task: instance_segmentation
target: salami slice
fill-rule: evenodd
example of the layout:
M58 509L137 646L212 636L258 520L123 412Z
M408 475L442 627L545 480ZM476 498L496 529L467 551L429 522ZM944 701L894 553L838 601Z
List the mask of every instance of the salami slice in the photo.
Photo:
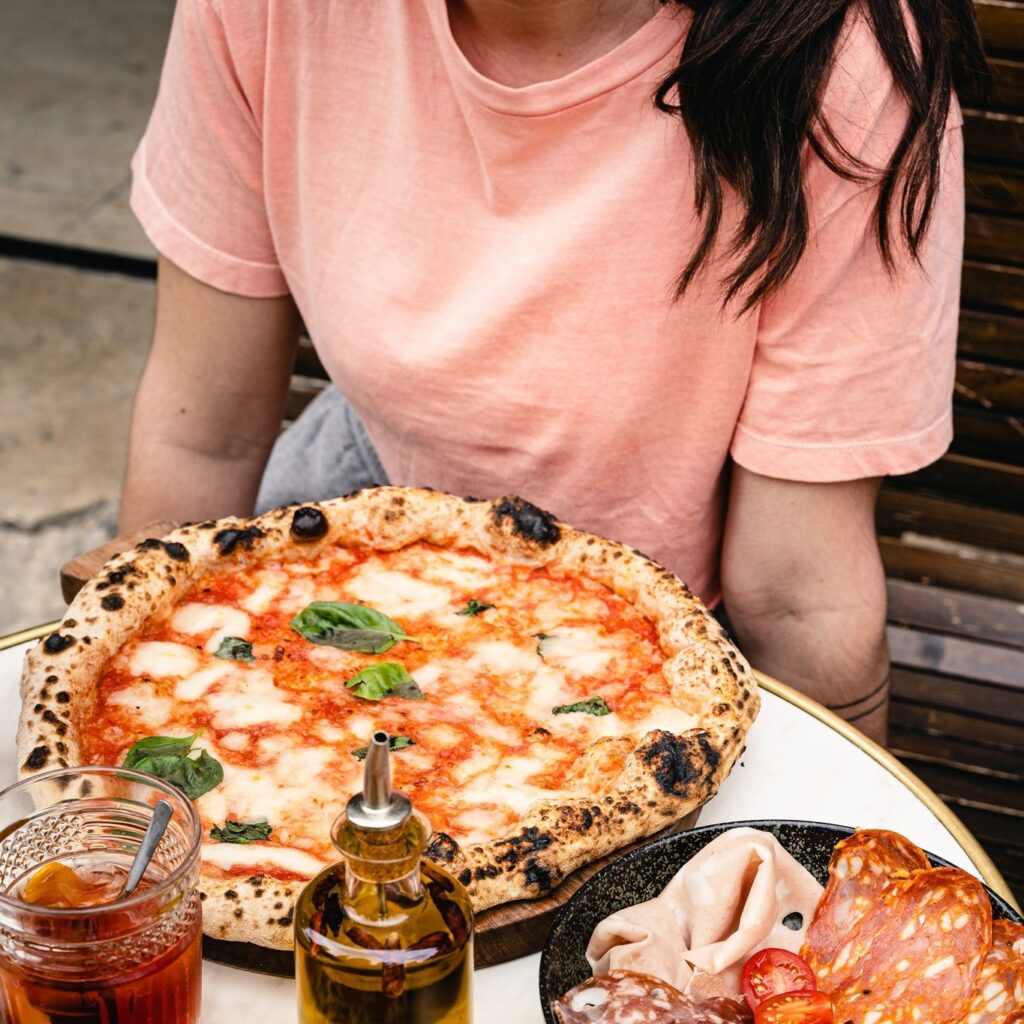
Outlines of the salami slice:
M562 1024L752 1024L752 1014L745 1005L732 999L718 998L695 1000L655 977L625 970L618 970L602 975L596 975L566 993L554 1006L556 1016Z
M829 881L807 933L802 955L813 968L833 961L842 944L864 917L876 905L877 897L898 877L906 877L911 871L928 869L929 863L923 851L899 834L884 830L860 830L836 845L829 863Z
M1007 920L993 921L992 945L982 966L973 997L960 1024L1024 1024L1024 926Z
M956 867L912 871L906 878L896 877L880 892L841 941L834 955L825 960L813 944L807 951L819 985L833 1000L836 1020L851 1024L958 1024L970 1004L992 936L991 906L981 882Z

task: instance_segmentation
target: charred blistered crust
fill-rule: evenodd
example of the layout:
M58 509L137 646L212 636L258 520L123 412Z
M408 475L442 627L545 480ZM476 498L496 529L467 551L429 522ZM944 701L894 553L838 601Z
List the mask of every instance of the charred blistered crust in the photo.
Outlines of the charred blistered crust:
M446 833L439 831L432 835L427 851L428 858L442 866L449 863L458 855L459 845Z
M51 654L56 654L66 649L75 643L75 638L69 634L62 634L56 632L47 636L43 643L44 653Z
M596 800L543 801L531 807L514 836L461 849L446 861L446 868L465 884L477 910L511 900L544 895L574 870L615 850L669 826L705 802L716 791L740 751L716 749L705 730L694 730L679 737L658 729L647 736L632 753L614 791Z
M32 749L25 761L24 767L34 771L45 769L49 761L51 752L49 747L45 745L41 745Z
M92 722L95 683L107 661L155 615L165 614L187 590L196 576L228 559L239 566L268 559L306 559L333 545L394 550L419 541L499 555L592 578L623 596L655 624L666 659L663 668L677 706L689 712L700 726L680 736L655 729L629 751L630 740L605 740L626 745L624 767L610 790L583 798L536 802L509 835L485 844L461 847L448 835L437 833L428 853L467 886L476 909L547 893L574 869L671 825L714 795L740 753L760 702L749 666L704 607L673 574L628 547L577 531L522 499L510 496L491 501L472 501L423 489L384 487L363 490L332 501L276 509L252 519L231 519L183 527L164 539L148 541L112 560L76 597L60 627L28 654L22 682L22 709L18 734L18 761L22 775L82 762L79 739ZM230 884L204 879L204 928L212 937L290 947L292 907L301 885L255 876Z
M546 546L553 544L558 541L561 533L558 523L554 516L523 499L512 496L503 499L495 506L494 515L500 529L505 529L506 520L511 531L522 539Z
M229 528L218 531L214 536L214 542L217 546L222 557L226 557L232 554L240 547L247 551L252 551L254 541L265 536L263 531L255 525L244 528Z
M319 508L308 506L304 506L295 510L290 529L291 535L299 541L307 541L318 540L326 535L328 528L327 518Z

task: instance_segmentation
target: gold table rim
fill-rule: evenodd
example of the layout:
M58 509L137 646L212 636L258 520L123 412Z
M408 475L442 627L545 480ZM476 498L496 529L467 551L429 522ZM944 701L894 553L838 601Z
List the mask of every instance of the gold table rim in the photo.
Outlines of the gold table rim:
M756 680L763 689L809 714L855 745L903 784L930 810L965 852L984 882L1020 914L1021 910L1003 877L979 842L945 802L919 778L890 753L826 707L771 676L755 671ZM57 627L59 622L52 622L0 637L0 651L40 638Z

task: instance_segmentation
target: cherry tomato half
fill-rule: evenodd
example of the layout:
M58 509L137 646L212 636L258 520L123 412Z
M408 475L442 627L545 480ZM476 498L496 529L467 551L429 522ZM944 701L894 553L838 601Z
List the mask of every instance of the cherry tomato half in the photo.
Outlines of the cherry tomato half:
M765 948L753 954L745 963L742 974L742 985L744 997L752 1010L756 1010L762 1002L772 996L789 992L810 991L816 988L814 975L808 964L796 954L780 948Z
M755 1024L833 1024L833 1013L831 1001L825 993L813 991L787 993L771 997L760 1004L755 1011Z

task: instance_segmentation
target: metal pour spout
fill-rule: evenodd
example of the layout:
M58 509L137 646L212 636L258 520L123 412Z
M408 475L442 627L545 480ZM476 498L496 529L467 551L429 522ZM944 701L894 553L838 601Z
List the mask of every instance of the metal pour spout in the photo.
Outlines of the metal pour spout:
M387 732L378 731L373 734L364 763L363 792L352 797L347 805L346 814L349 823L358 828L381 830L397 828L407 822L412 813L412 805L408 798L392 789L390 766L390 738Z

